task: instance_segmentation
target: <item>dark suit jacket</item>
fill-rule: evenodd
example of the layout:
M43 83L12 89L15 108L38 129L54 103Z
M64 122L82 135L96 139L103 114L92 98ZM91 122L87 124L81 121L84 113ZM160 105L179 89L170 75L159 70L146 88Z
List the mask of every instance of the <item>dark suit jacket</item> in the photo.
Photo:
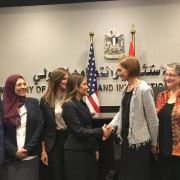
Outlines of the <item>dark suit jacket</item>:
M92 148L95 152L97 149L97 145L95 139L97 137L102 138L103 134L103 132L102 128L98 128L92 129L91 128L92 117L87 106L84 101L79 101L76 99L72 100L74 101L67 102L63 104L63 117L67 125L68 129L68 137L65 142L64 149L81 150L92 150Z
M38 155L40 148L40 137L42 132L43 124L42 114L41 113L38 100L33 98L27 98L26 106L27 110L27 116L26 133L25 144L24 148L28 151L28 155ZM8 158L14 157L17 151L16 131L16 127L14 126L4 126L5 132L5 152Z
M47 104L43 98L41 98L40 105L41 111L43 116L44 122L44 126L42 135L42 139L40 140L45 141L45 147L47 152L49 153L54 145L56 137L56 129L55 114L55 110L54 108L50 108L48 104L48 102Z
M4 140L3 126L2 110L2 103L0 99L0 164L3 162L4 158L4 145L3 138Z

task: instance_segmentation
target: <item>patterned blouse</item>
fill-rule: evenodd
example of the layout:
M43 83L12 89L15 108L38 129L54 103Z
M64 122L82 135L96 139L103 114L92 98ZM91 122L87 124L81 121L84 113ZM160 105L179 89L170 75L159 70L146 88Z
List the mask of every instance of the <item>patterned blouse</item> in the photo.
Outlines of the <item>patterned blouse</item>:
M180 90L177 95L174 107L172 111L171 117L172 121L172 130L173 142L172 151L172 155L179 156L180 156ZM166 103L168 100L170 96L170 90L167 90L162 92L158 95L157 99L156 108L158 114L159 112Z

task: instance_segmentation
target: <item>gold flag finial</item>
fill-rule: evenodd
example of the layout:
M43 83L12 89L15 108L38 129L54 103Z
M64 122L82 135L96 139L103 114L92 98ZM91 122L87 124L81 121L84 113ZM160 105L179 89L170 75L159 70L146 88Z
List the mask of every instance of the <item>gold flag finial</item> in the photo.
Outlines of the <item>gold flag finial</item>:
M131 37L132 40L134 52L135 52L135 32L136 34L135 27L135 26L132 22L131 29L131 33L132 39Z
M135 34L136 30L135 32L135 26L132 22L131 28L132 26L131 33L131 34Z
M89 33L90 37L90 42L93 43L93 39L94 33L92 32Z

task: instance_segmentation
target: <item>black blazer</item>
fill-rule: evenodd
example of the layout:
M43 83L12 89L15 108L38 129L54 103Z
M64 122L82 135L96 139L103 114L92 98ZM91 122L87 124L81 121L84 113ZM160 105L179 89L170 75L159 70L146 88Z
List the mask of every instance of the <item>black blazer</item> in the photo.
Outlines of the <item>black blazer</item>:
M42 139L40 140L45 141L45 147L47 152L49 153L54 145L56 137L56 130L55 113L55 108L50 108L48 104L48 102L47 104L43 98L41 98L40 105L41 110L44 121L44 126L42 135Z
M75 100L69 102L65 102L63 105L63 117L67 125L68 129L68 136L65 142L64 149L81 150L92 150L92 148L95 152L97 149L97 145L95 139L97 137L101 138L103 136L103 132L102 128L98 128L92 129L91 128L92 117L87 106L84 101L78 101L77 99L73 99Z
M34 98L27 98L26 106L27 110L27 117L26 132L25 143L24 148L28 151L28 155L38 155L40 150L40 138L42 131L43 125L43 121L40 109L38 100ZM16 131L16 127L14 126L4 126L5 136L5 149L6 157L9 158L14 157L18 149L17 150Z
M0 164L3 162L4 158L4 145L3 138L4 140L3 126L2 110L2 103L0 99Z

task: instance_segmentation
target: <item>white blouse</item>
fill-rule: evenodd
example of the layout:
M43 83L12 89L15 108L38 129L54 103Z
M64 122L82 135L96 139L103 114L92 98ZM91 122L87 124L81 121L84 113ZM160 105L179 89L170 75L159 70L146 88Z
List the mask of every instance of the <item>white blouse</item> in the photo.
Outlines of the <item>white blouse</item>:
M20 149L23 147L24 147L26 134L26 130L27 114L27 110L25 105L23 105L19 110L20 119L21 123L20 126L17 127L16 130L17 148Z
M62 107L63 99L61 98L57 98L56 96L55 101L55 114L56 128L58 130L66 130L67 128L67 127L62 116Z
M26 132L27 115L27 110L25 105L23 105L19 110L20 119L21 123L20 126L16 127L16 132L17 148L19 149L23 148L25 144ZM28 156L23 159L21 160L30 160L34 158L35 157L37 156Z

